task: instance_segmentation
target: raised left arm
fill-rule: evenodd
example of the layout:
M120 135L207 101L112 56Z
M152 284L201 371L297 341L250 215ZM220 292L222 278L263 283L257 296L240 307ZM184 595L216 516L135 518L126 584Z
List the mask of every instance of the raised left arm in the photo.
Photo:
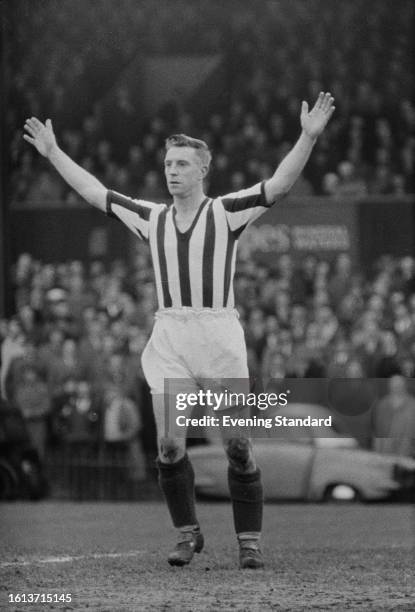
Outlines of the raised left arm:
M332 115L335 109L333 104L334 100L330 93L321 92L318 97L314 106L310 112L307 102L303 101L302 103L300 119L302 130L301 134L295 145L279 165L274 174L270 179L265 182L265 194L268 203L274 203L286 195L299 177L309 158L314 145L318 137L324 129Z

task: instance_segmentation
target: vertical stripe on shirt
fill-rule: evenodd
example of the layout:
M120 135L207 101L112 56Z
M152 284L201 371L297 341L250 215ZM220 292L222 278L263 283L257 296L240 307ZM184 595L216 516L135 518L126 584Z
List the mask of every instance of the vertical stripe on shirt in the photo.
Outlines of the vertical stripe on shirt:
M215 227L215 236L213 260L213 280L212 287L213 295L212 306L215 308L223 308L224 300L224 267L226 259L227 248L229 236L229 229L224 210L220 200L216 199L212 205Z
M231 260L230 282L229 285L227 302L224 304L228 308L234 308L235 303L234 296L233 283L232 281L234 277L236 264L237 242L235 239L233 248L233 252Z
M209 235L209 210L211 213L211 203L204 207L189 239L189 271L190 279L191 305L196 308L202 308L210 305L205 300L204 294L205 286L207 281L205 268L206 258L205 253L207 241L210 239ZM199 256L203 253L202 258Z
M179 237L177 244L177 253L179 269L181 300L181 306L192 306L191 297L189 267L189 242L187 237Z
M216 235L215 221L213 211L213 204L211 201L207 209L206 220L206 228L203 249L203 268L200 275L202 281L203 289L202 304L206 307L213 307L213 274L214 254Z
M150 219L149 228L149 241L153 266L159 308L164 308L164 303L162 287L158 248L157 241L157 231L159 218L162 211L167 209L161 207L156 211L155 211Z
M166 207L159 216L157 226L157 245L160 269L160 276L163 299L163 307L168 308L172 306L172 299L169 290L168 281L167 266L165 250L165 234L166 218L168 209Z
M180 263L178 257L178 239L176 234L176 230L173 219L173 210L171 206L167 211L166 219L164 240L168 285L173 307L182 307L182 299L180 281Z
M232 275L231 277L232 261L236 242L232 232L228 227L228 239L226 251L225 265L224 269L223 302L223 307L226 307L228 299L231 281Z

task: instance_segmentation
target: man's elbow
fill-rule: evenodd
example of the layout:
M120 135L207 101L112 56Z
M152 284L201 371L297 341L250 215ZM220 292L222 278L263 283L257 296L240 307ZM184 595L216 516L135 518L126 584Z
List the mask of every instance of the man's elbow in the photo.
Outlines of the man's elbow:
M278 184L273 184L272 180L270 180L265 183L265 196L268 203L272 204L280 201L287 196L291 189L292 185L288 183L282 182L278 182Z
M84 199L91 205L101 210L105 211L106 207L107 190L103 186L102 190L101 188L87 189L81 194Z

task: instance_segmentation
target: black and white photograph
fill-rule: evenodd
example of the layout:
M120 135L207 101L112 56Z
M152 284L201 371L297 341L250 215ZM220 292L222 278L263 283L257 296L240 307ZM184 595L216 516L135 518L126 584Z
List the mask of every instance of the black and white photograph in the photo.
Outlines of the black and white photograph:
M415 611L415 62L415 4L410 0L11 0L0 0L1 38L0 321L0 610L126 612Z

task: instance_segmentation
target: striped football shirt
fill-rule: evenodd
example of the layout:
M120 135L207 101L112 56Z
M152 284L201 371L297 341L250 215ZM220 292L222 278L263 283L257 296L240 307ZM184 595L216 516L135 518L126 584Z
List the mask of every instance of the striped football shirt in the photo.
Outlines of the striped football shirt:
M250 188L213 199L207 198L202 202L189 228L184 233L178 230L175 219L176 213L175 207L130 198L111 190L107 191L107 214L120 220L132 230L137 237L149 243L154 271L159 308L178 308L182 307L205 308L234 308L233 282L237 244L242 231L271 206L266 201L263 181Z

